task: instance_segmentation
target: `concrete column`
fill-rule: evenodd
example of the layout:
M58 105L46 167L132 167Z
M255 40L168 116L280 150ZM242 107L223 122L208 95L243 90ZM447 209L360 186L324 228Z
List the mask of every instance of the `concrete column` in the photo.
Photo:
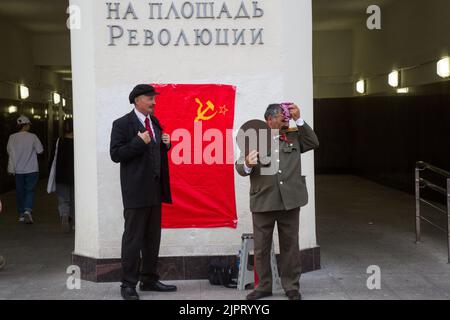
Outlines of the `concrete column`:
M113 120L133 110L128 101L128 93L137 83L204 83L229 84L237 86L237 96L234 128L238 129L247 120L257 118L261 119L269 102L296 101L301 107L302 116L311 126L313 122L312 77L312 19L311 0L258 1L257 6L265 12L254 11L253 1L244 1L249 17L217 19L222 3L216 2L215 19L196 19L196 12L191 19L175 18L174 12L168 14L171 2L163 4L162 19L150 19L149 3L141 1L114 1L119 3L118 11L109 12L105 1L72 0L71 4L81 8L81 29L71 31L75 144L76 222L75 261L83 262L83 257L88 257L96 267L103 261L118 263L120 255L123 220L119 173L119 166L110 160L109 151L110 133ZM242 233L252 232L251 215L249 208L249 181L236 175L235 181L238 220L238 229L221 228L211 229L176 229L162 230L161 257L169 258L205 257L214 255L233 256L239 250ZM315 231L314 184L313 152L303 156L303 172L307 177L310 203L301 210L301 227L300 245L302 250L311 250L311 268L317 268L313 256L318 256ZM238 1L224 0L232 16L245 15ZM228 29L228 45L220 45L215 38L217 29ZM245 30L245 44L235 44L233 29ZM195 29L208 29L214 37L210 44L207 30L204 38L196 38ZM252 31L262 29L262 37L254 42ZM183 40L175 45L183 29L189 45ZM126 13L129 2L133 5L134 13ZM164 29L171 33L171 38L167 46L167 32L159 33ZM178 8L186 1L173 1ZM152 32L152 42L144 29ZM98 281L99 277L84 277ZM112 42L111 31L116 38ZM118 37L119 30L124 34Z
M98 176L97 163L98 155L96 142L97 138L97 125L96 94L96 62L98 58L95 51L95 40L98 34L94 27L96 15L101 15L100 11L95 8L94 1L82 0L78 1L70 1L71 5L79 6L81 10L81 29L71 30L71 49L72 67L74 131L75 193L76 222L75 243L74 253L81 256L93 258L101 258L99 240L100 227L98 221L100 214L106 214L98 205L98 192L101 187L98 183Z

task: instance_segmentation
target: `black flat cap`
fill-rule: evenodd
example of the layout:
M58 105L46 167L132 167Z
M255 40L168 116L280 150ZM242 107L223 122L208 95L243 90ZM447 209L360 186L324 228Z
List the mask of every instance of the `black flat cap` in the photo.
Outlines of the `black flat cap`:
M140 85L136 85L130 93L129 98L130 105L131 104L133 104L135 98L141 95L145 95L152 96L160 94L154 90L156 89L152 86L147 84L138 84Z

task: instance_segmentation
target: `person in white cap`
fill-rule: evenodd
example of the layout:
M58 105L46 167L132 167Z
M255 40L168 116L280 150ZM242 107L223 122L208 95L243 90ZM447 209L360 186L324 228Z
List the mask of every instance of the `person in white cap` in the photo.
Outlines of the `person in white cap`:
M38 137L34 134L29 132L31 126L31 122L27 117L22 115L17 120L18 132L14 134L10 135L7 146L7 150L9 157L8 172L15 175L16 185L17 208L19 215L19 222L29 224L33 223L32 215L34 202L34 191L39 179L39 169L37 155L43 153L43 147Z

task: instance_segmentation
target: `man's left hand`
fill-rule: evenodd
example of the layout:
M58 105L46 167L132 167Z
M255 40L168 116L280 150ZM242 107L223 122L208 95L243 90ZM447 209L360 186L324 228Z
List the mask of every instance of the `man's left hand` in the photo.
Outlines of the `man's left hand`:
M294 104L293 104L289 106L289 108L290 114L294 121L297 121L300 117L300 110L298 106Z
M167 145L171 144L170 143L170 138L169 134L165 133L163 133L161 137L162 138L162 142Z

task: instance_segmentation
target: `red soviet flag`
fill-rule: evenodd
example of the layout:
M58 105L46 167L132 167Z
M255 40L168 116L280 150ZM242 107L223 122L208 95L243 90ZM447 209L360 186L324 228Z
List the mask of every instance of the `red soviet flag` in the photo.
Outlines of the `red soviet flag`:
M224 227L236 228L237 222L234 181L233 129L235 101L235 87L227 85L216 85L212 84L200 85L152 84L161 95L157 96L155 114L160 121L164 132L171 135L172 147L169 153L169 167L173 204L169 205L164 204L162 210L162 228L201 228Z

